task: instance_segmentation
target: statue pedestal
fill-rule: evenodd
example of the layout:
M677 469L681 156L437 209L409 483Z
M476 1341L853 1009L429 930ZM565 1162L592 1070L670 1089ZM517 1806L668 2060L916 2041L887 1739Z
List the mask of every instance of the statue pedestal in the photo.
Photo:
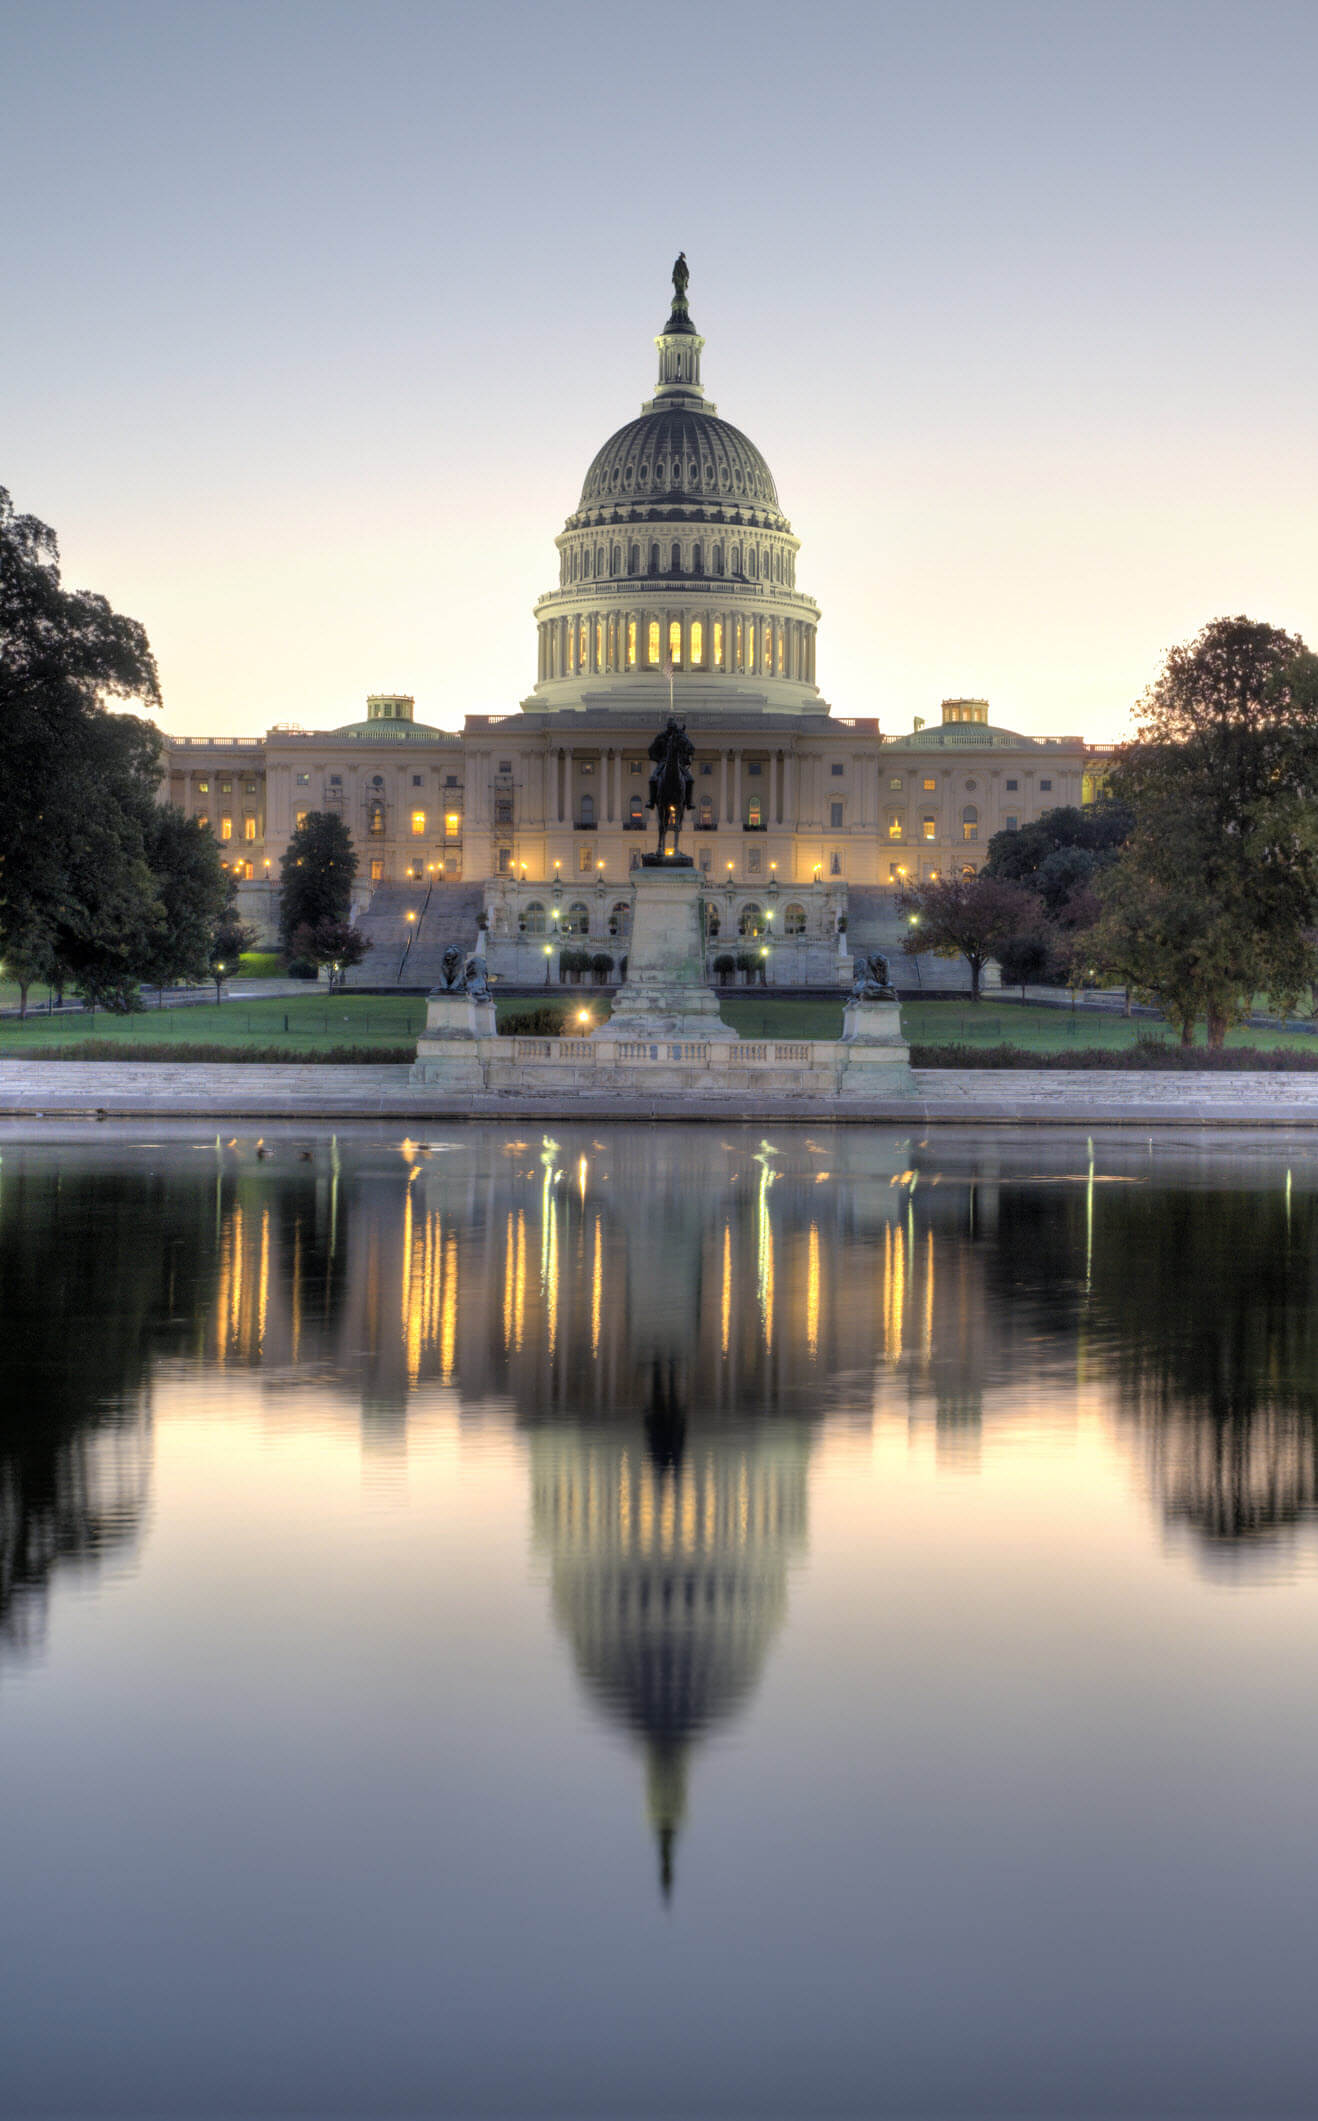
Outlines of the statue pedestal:
M880 1046L898 1050L903 1061L908 1057L908 1050L902 1038L899 1005L895 999L868 999L853 996L846 1004L844 1010L842 1041L845 1045Z
M426 1025L418 1041L417 1056L411 1071L411 1083L446 1089L483 1089L484 1077L479 1041L496 1037L495 1005L489 997L477 997L463 990L437 990L427 997Z
M627 979L616 995L610 1020L591 1035L602 1040L664 1039L735 1040L737 1034L719 1017L717 997L705 980L705 951L700 919L700 877L693 867L676 864L648 864L634 872L635 896Z
M917 1091L909 1060L909 1049L902 1036L899 1003L894 999L853 996L844 1007L843 1035L837 1049L841 1063L837 1092L840 1100L912 1097Z

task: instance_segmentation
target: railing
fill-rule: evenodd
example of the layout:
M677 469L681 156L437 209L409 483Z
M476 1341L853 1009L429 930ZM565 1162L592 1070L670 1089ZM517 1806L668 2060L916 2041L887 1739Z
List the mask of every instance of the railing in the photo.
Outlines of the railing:
M591 1036L525 1037L495 1041L494 1058L510 1049L513 1062L561 1063L577 1068L686 1064L708 1067L716 1077L732 1069L777 1067L786 1062L813 1067L834 1064L838 1048L835 1042L822 1042L818 1049L810 1042L737 1041L719 1042L665 1038L646 1040L609 1038L607 1023Z

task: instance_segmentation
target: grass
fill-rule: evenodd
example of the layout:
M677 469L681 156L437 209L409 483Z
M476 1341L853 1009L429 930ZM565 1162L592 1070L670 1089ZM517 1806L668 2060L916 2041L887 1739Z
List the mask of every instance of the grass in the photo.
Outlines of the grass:
M744 1038L790 1040L835 1039L841 1036L843 1007L841 995L806 999L721 993L719 997L719 1012L725 1022Z
M384 997L349 993L332 997L312 994L143 1011L122 1018L99 1011L76 1016L0 1021L0 1057L29 1057L46 1052L51 1057L200 1058L225 1059L260 1055L270 1059L322 1058L334 1049L351 1049L357 1059L383 1058L403 1045L412 1046L424 1022L425 1006L421 997ZM86 1052L90 1041L96 1042L94 1055Z
M977 1007L967 1002L907 1001L902 1006L903 1032L912 1047L951 1046L987 1049L1007 1045L1038 1053L1064 1053L1084 1048L1093 1051L1117 1051L1133 1047L1140 1038L1158 1037L1177 1044L1177 1035L1171 1026L1145 1016L1126 1019L1118 1014L1081 1007L1074 1012L1038 1004L983 1001ZM1318 1038L1303 1030L1270 1031L1246 1026L1228 1033L1227 1048L1289 1049L1318 1052ZM1198 1049L1205 1050L1202 1027L1197 1038Z
M251 978L271 978L287 976L284 960L279 951L260 950L241 953L239 961L239 976Z

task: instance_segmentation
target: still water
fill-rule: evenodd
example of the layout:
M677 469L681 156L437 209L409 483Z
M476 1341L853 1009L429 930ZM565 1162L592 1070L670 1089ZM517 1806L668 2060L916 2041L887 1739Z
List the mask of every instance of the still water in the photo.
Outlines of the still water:
M1318 1180L1309 1139L898 1133L894 1130L582 1129L221 1137L95 1129L0 1134L0 2114L714 2116L1312 2114L1318 2095Z

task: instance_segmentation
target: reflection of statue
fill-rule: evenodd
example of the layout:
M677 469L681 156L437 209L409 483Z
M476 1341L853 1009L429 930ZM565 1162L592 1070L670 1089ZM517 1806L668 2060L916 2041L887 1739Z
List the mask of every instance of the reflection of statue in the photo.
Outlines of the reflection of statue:
M664 855L666 834L671 830L673 837L672 853L677 854L682 818L693 806L693 778L691 767L695 749L685 730L685 725L670 715L664 728L651 742L648 754L652 762L647 808L657 809L659 821L658 854Z
M680 252L671 272L676 303L685 303L689 274L684 252Z

